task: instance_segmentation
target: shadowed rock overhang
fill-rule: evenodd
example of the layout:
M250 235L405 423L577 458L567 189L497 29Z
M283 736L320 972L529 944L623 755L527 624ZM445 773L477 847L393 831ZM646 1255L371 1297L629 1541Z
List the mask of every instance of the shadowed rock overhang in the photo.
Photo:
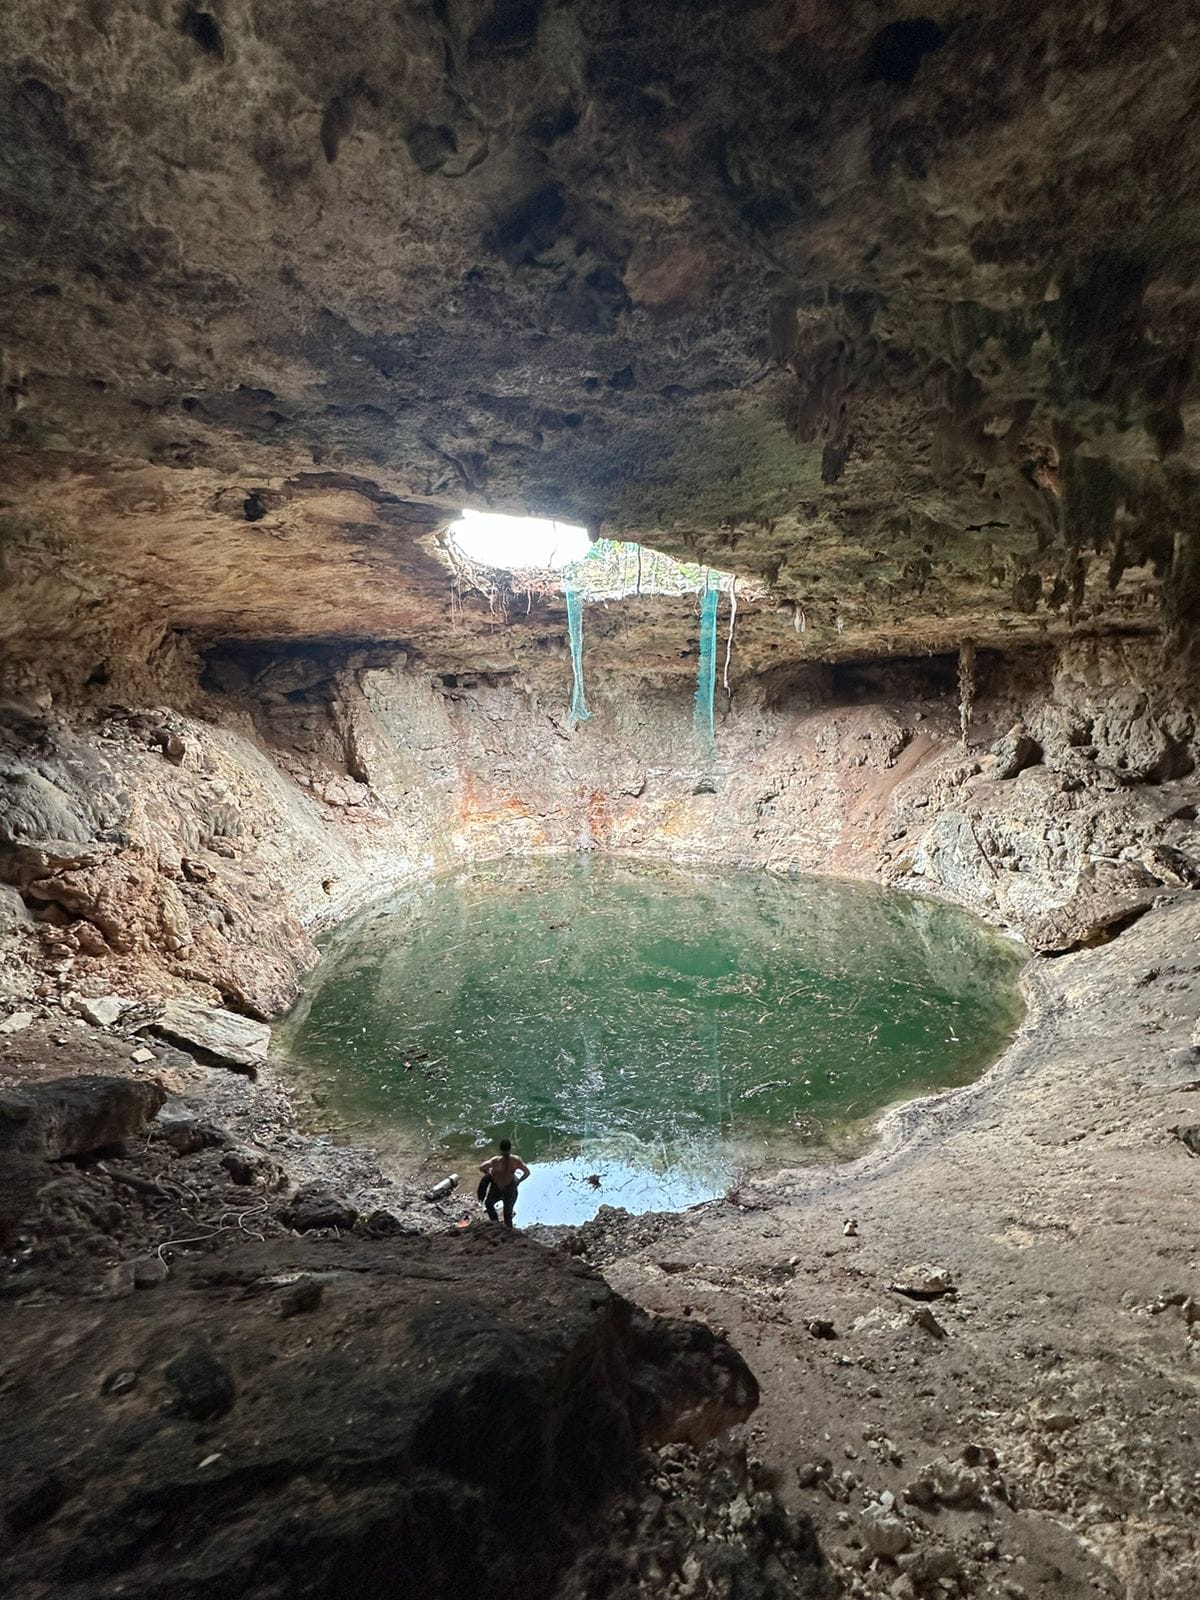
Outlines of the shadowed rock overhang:
M1196 271L1200 241L1196 12L1181 0L1069 8L982 0L969 17L940 0L915 17L890 4L451 0L447 4L238 0L162 8L12 0L0 25L0 284L5 310L1 519L9 595L2 620L10 655L30 658L61 628L106 654L105 625L147 652L170 630L196 640L376 637L478 664L496 649L487 605L469 599L457 646L446 645L450 590L429 538L463 505L558 515L768 584L764 645L745 662L919 649L1185 623L1197 598ZM529 609L529 628L561 633L561 606Z

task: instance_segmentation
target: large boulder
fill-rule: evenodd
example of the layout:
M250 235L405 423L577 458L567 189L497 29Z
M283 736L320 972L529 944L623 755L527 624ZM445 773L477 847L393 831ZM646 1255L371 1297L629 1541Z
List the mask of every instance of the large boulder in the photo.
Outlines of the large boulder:
M1031 949L1041 954L1057 954L1105 943L1150 908L1159 890L1159 885L1143 870L1130 864L1098 869L1082 881L1075 893L1066 903L1023 919L1020 930L1024 940Z
M270 1026L223 1009L188 1000L172 999L164 1004L156 1017L144 1024L144 1028L209 1064L226 1066L253 1076L265 1061L271 1037Z
M643 1443L679 1432L694 1442L750 1414L758 1386L739 1355L706 1329L676 1329L635 1313L591 1268L504 1231L473 1228L468 1233L371 1241L278 1240L177 1267L155 1293L81 1308L60 1303L31 1307L11 1331L0 1445L9 1464L7 1594L14 1600L53 1594L60 1600L195 1600L224 1592L250 1600L373 1600L512 1592L545 1596L592 1532L606 1502L634 1479ZM304 1316L286 1314L288 1289L299 1277L323 1286Z
M165 1090L157 1081L98 1075L83 1075L11 1087L0 1087L0 1155L11 1154L41 1157L50 1160L78 1158L121 1145L143 1131L166 1100Z
M757 1405L757 1387L742 1358L724 1339L718 1338L706 1324L689 1320L677 1321L635 1313L635 1324L639 1348L639 1362L634 1386L641 1432L651 1443L684 1442L697 1447L744 1418ZM681 1407L681 1394L692 1398Z

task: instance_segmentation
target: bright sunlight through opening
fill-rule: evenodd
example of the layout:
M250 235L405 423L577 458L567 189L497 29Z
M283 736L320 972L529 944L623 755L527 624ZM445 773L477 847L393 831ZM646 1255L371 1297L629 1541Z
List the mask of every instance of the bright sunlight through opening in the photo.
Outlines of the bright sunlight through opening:
M465 510L460 521L451 525L448 532L456 548L469 560L480 565L513 571L530 570L557 570L582 559L590 549L588 535L583 527L553 520Z

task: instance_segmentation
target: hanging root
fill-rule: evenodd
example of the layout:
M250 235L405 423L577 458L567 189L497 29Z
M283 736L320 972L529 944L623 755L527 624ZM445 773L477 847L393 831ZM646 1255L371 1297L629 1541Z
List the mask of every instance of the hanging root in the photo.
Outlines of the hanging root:
M729 626L723 672L723 688L729 701L731 699L731 690L729 678L729 673L737 610L736 589L736 577L731 579L729 592L730 604Z
M967 640L960 643L958 663L959 701L958 705L960 720L961 739L964 746L967 744L971 726L976 690L975 665L975 646L973 641Z

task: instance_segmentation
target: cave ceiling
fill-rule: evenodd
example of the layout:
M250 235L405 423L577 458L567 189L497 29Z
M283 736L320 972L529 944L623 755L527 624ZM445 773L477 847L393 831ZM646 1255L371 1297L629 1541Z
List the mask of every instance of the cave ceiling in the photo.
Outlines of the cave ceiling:
M101 650L132 640L390 639L437 661L508 667L562 624L557 599L510 605L469 594L455 617L436 533L462 505L554 515L743 574L769 596L746 613L745 662L1050 639L1070 631L1188 629L1200 584L1196 534L1200 453L1193 350L1200 305L1200 12L1183 0L897 5L850 0L707 4L686 0L206 0L9 0L0 23L0 285L4 355L0 463L0 635L12 660L86 636Z

